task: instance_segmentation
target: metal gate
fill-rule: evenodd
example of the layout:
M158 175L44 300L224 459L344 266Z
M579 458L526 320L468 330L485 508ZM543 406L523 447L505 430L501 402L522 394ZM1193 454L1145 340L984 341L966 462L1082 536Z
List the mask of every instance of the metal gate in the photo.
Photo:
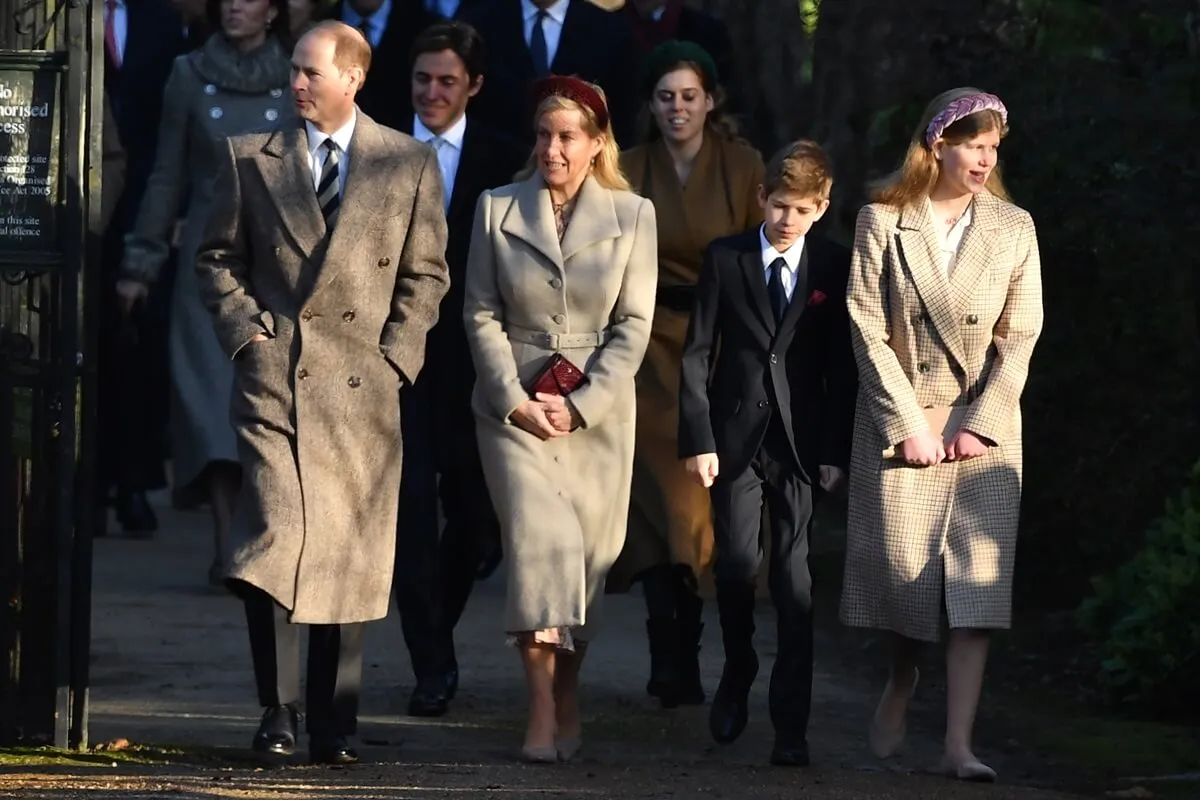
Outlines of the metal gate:
M94 0L0 0L0 658L0 742L85 747L87 743L87 692L91 602L91 517L87 510L93 476L96 319L91 282L98 282L99 237L99 169L101 161L103 1Z

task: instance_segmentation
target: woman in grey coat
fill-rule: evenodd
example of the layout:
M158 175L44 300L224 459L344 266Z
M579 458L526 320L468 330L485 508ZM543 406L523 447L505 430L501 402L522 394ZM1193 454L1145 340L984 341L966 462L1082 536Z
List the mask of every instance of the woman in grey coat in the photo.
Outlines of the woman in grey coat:
M197 292L194 265L196 249L211 202L211 183L226 137L294 122L290 90L290 48L286 0L208 0L208 15L214 33L201 49L176 59L166 87L156 163L133 230L128 237L117 292L128 310L145 297L168 260L172 246L178 245L179 261L171 304L169 346L172 387L170 426L173 460L173 490L176 506L209 502L214 520L215 552L208 579L219 584L223 572L229 526L241 478L228 406L232 388L232 365L218 345L211 320ZM177 233L177 221L186 201L186 217Z
M577 79L551 76L534 87L541 99L535 119L537 146L521 182L484 193L480 198L467 266L464 317L477 375L473 404L484 474L501 524L508 574L505 628L521 654L530 695L529 722L522 753L530 761L568 760L581 745L577 680L585 649L596 632L605 579L624 542L631 483L635 422L634 376L647 349L657 281L657 238L654 205L634 194L622 174L603 96L598 89ZM584 373L586 382L574 390L537 392L538 376L557 355Z

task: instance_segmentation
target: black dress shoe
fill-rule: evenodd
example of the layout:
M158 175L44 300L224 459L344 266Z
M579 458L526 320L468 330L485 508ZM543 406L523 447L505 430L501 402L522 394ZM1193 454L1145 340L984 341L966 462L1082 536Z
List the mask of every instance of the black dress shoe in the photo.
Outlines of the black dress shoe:
M770 758L770 763L777 766L800 767L807 767L810 763L807 741L783 741L777 740L773 748Z
M293 754L295 750L300 714L292 704L269 707L265 712L252 742L252 748L255 752L285 756Z
M410 698L408 705L408 715L418 717L439 717L447 713L449 700L446 681L444 674L439 674L430 678L426 678L419 681Z
M447 700L453 700L456 696L459 684L459 672L456 666L447 670L445 674L445 688Z
M748 705L749 693L758 671L759 666L757 656L751 651L748 655L738 661L726 661L721 679L710 710L709 724L711 733L715 741L722 744L732 743L743 733L748 721Z
M310 736L309 755L310 764L343 765L356 764L359 760L359 755L348 743L344 736L317 736Z
M116 515L125 532L141 538L147 537L157 531L158 527L157 517L148 500L145 491L137 491L119 492L116 501Z

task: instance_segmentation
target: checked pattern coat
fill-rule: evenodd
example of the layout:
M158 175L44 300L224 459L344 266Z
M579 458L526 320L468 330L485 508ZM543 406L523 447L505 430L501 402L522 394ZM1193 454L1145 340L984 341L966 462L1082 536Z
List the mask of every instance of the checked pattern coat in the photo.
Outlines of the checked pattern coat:
M847 297L853 344L860 377L850 469L848 541L841 615L847 625L889 630L917 640L937 641L943 600L951 628L1009 628L1022 473L1021 400L1032 352L1043 323L1039 254L1033 221L1027 212L986 192L978 195L949 279L942 268L938 240L927 203L901 209L873 203L862 209L857 221ZM884 450L927 428L922 408L967 405L961 426L993 444L986 456L919 469L881 458Z

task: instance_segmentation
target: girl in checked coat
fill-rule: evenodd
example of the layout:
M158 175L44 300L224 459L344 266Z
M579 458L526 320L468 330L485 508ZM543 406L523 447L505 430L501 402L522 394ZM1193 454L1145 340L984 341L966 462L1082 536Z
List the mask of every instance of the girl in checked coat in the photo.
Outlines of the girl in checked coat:
M477 375L473 404L483 470L501 524L508 579L505 626L523 661L530 697L529 721L522 753L527 761L570 760L581 743L577 690L580 665L598 626L605 579L623 546L629 504L635 430L634 378L647 348L655 302L657 234L654 205L632 193L620 170L607 107L599 88L574 78L551 76L535 84L537 145L520 182L483 193L479 201L466 275L464 318ZM565 395L532 393L537 375L556 353L585 373L588 383Z
M943 771L960 779L992 781L997 775L972 753L971 737L986 661L990 629L1008 629L1021 487L1022 453L1020 399L1043 320L1038 246L1031 216L1009 202L997 169L997 147L1007 131L1007 110L997 97L964 87L941 94L928 106L900 169L875 188L873 201L858 216L847 299L860 378L851 466L847 558L841 613L846 624L891 631L897 640L889 681L870 726L871 747L881 759L893 755L904 741L906 704L916 687L918 642L937 641L943 600L951 630L947 653L948 709Z

